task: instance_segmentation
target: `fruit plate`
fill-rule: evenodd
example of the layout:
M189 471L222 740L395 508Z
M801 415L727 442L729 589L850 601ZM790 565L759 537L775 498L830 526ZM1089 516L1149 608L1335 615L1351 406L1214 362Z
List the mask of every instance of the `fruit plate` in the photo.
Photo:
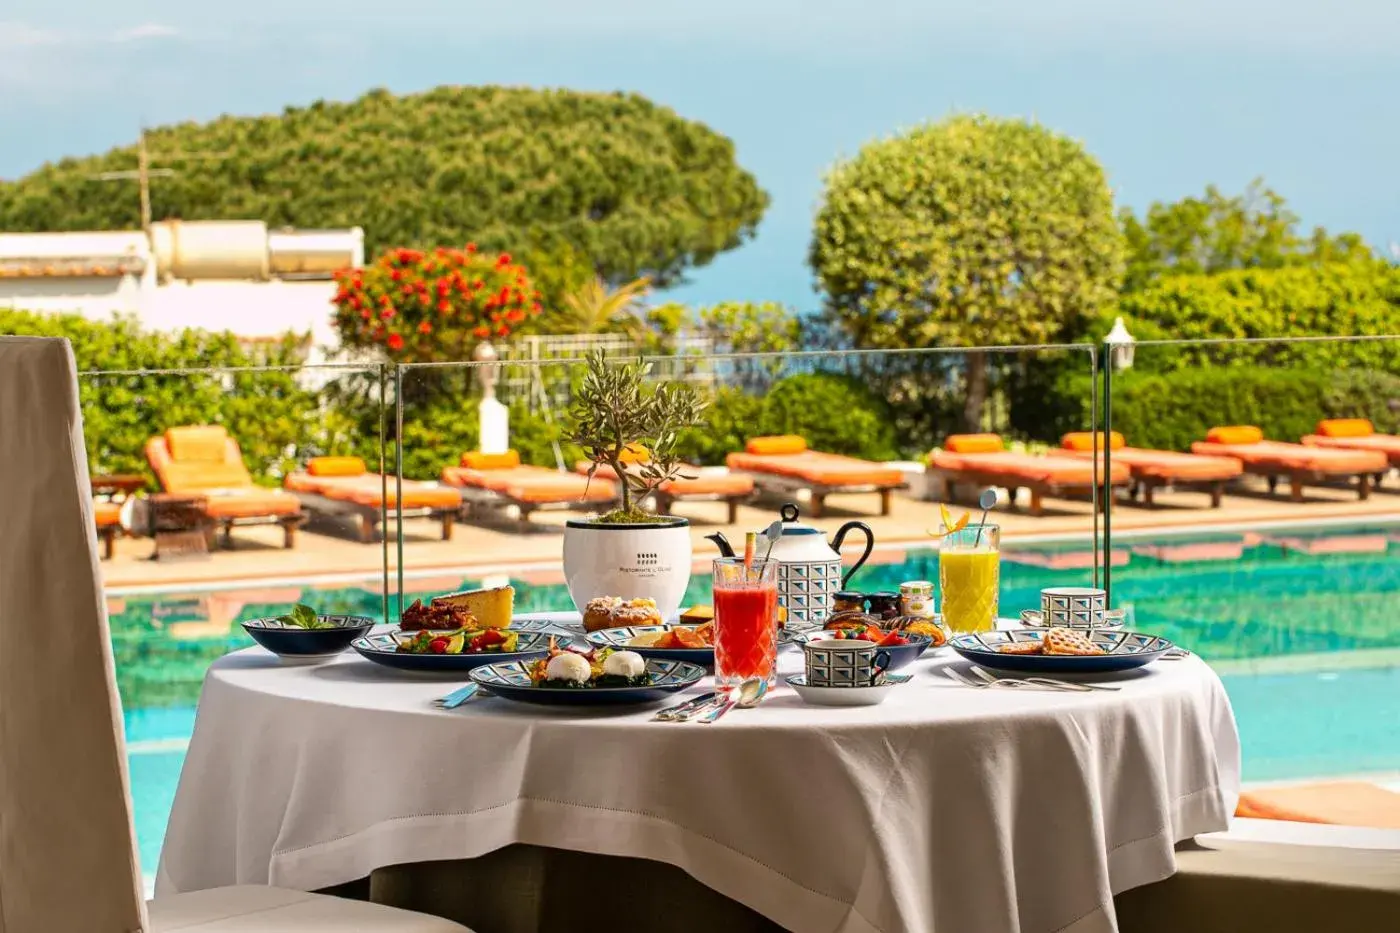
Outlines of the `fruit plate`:
M530 664L518 661L488 664L472 670L470 674L472 681L486 688L494 695L509 700L542 705L578 706L629 705L660 701L672 694L692 686L705 676L706 672L699 665L681 661L652 659L647 662L646 669L653 682L644 686L612 687L582 687L576 688L536 686L530 677Z
M951 648L964 658L986 667L995 669L1040 674L1091 674L1117 672L1142 667L1156 660L1175 648L1170 641L1162 637L1122 630L1076 630L1107 653L1100 655L1081 656L1069 655L1018 655L1002 653L999 649L1006 644L1038 641L1045 635L1045 630L1014 630L955 635L950 641Z
M627 644L633 637L646 633L667 631L676 626L660 625L647 625L604 629L589 633L586 637L591 646L600 648L605 647L632 651L649 660L653 659L688 662L712 669L715 662L713 645L700 648L669 648L635 647Z
M887 670L896 671L906 667L926 652L931 644L931 637L924 635L910 634L903 636L910 642L905 645L896 645L880 646L881 650L889 651L891 657ZM799 645L812 641L824 639L835 639L839 630L824 630L794 636L794 641ZM855 641L859 639L843 639Z
M510 653L492 652L450 654L419 654L396 651L400 641L417 633L382 632L355 639L350 646L367 660L394 669L419 673L437 673L458 675L483 665L504 661L529 661L547 656L552 635L546 633L520 631L516 651Z

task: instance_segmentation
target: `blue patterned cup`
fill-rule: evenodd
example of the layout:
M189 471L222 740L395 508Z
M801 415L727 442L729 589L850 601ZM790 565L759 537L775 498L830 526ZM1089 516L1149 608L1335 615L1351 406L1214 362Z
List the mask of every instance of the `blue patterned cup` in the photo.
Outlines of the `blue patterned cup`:
M803 644L806 684L815 687L866 687L874 684L879 674L889 666L891 656L889 651L879 648L872 642L856 639L818 639Z

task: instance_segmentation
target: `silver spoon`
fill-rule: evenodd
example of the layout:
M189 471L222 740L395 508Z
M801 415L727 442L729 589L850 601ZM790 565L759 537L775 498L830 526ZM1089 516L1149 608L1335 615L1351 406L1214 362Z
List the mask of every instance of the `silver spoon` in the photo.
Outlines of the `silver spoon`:
M715 722L732 709L736 707L748 709L757 706L766 694L768 687L766 678L752 678L742 682L734 692L733 697L711 712L704 715L698 721L706 724Z
M974 544L974 548L980 545L980 537L986 524L986 518L990 509L996 505L997 499L997 495L995 490L990 488L985 490L980 494L978 503L983 511Z

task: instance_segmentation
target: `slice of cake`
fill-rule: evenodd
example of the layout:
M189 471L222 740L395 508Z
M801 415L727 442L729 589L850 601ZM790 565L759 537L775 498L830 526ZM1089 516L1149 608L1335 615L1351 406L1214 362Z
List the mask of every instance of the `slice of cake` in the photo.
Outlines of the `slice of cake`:
M469 612L483 629L503 629L509 627L513 613L514 589L508 586L459 592L433 598L432 603L434 607L441 606Z
M713 607L709 605L696 605L684 611L678 618L681 623L692 625L697 625L713 621L714 617Z

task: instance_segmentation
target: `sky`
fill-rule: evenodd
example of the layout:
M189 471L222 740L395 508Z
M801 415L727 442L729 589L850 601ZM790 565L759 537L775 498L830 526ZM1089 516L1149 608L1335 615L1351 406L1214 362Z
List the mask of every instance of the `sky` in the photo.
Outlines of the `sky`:
M1382 250L1400 238L1400 3L1390 0L982 0L975 4L929 0L555 0L368 2L361 0L255 0L209 5L164 0L5 0L0 5L0 178L16 178L46 161L133 142L140 125L275 111L321 98L350 99L375 86L408 93L441 84L510 84L640 92L733 138L739 159L773 198L756 240L693 272L688 282L665 296L687 301L776 300L806 311L819 303L805 257L824 171L865 143L924 121L967 110L1032 118L1080 140L1104 165L1119 202L1135 208L1199 193L1211 182L1233 193L1258 176L1286 197L1305 225L1357 231Z

